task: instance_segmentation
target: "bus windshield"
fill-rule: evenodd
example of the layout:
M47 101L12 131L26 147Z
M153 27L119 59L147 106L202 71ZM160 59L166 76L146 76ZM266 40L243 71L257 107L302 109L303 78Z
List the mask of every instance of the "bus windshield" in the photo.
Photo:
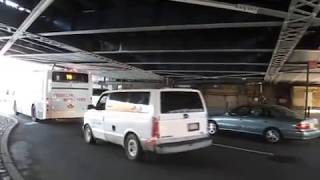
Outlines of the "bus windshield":
M66 72L52 72L52 81L55 82L67 82L84 83L88 83L88 74L82 73Z

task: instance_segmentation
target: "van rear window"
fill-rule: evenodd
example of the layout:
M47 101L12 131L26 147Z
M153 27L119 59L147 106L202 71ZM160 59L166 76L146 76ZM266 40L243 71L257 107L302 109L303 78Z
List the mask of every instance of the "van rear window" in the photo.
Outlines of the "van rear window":
M203 112L204 108L200 97L198 93L196 92L185 92L173 91L170 91L166 92L161 92L161 113L176 113L197 112Z

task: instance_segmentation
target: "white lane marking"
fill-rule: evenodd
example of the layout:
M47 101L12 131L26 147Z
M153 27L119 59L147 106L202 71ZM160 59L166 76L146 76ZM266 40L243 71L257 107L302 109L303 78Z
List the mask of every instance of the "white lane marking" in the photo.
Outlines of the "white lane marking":
M273 153L261 151L249 149L245 149L245 148L238 147L227 145L220 144L214 143L212 145L219 147L232 149L237 150L248 152L253 153L264 155L269 156L274 156L275 154Z
M30 125L39 124L36 122L29 122L25 123L25 125Z

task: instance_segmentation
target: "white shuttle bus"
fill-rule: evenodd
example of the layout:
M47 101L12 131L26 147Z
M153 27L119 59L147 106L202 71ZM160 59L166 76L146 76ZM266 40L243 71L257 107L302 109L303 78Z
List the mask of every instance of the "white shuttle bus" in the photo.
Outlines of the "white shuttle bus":
M55 119L82 118L88 106L91 103L92 85L90 74L86 73L52 70L45 70L43 71L35 71L27 73L22 73L16 83L17 85L15 93L15 99L13 104L14 112L17 114L21 113L32 117L33 120Z

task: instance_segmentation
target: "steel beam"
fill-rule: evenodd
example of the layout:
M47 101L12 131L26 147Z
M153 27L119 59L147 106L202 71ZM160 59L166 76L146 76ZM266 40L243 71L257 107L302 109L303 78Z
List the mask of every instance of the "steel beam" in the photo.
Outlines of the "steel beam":
M230 52L239 53L243 52L250 53L262 52L263 53L270 53L274 50L270 49L193 49L183 50L179 49L181 50L131 50L111 51L96 51L90 52L98 55L99 54L143 54L162 53L219 53ZM49 55L47 56L54 55L58 55L62 53L48 53L46 54L36 54L16 55L12 55L10 56L25 57L32 56L30 57ZM69 52L71 53L63 53L66 54L73 54L73 52Z
M119 62L109 58L95 54L91 52L85 51L75 47L53 40L34 34L29 33L24 31L23 36L24 37L30 39L34 41L39 42L50 45L51 46L56 47L60 49L65 49L66 51L70 51L70 53L58 53L38 54L25 54L25 56L17 55L8 55L11 57L21 58L26 57L48 56L49 57L52 55L65 55L63 56L70 55L74 55L83 56L89 59L96 60L100 60L109 63L111 63L120 67L127 68L127 70L131 70L139 72L143 72L147 74L151 73L150 72L122 63ZM16 31L17 30L13 27L0 23L0 27L3 29L12 29ZM160 80L162 78L158 76L157 76ZM150 74L154 76L156 74Z
M126 64L135 65L221 65L240 66L244 65L245 66L268 66L268 63L256 63L238 62L199 62L195 61L193 62L129 62Z
M146 70L149 71L156 73L165 73L169 72L180 73L220 73L241 74L241 73L244 74L251 74L264 75L265 73L266 72L256 71L230 71L214 70Z
M184 3L191 4L205 6L230 10L241 12L249 13L253 14L257 14L275 17L284 19L287 18L287 12L266 8L255 6L243 4L234 4L211 0L168 0L171 1ZM314 4L314 0L299 0L300 2L304 2L304 4ZM303 15L299 14L295 14L292 16L296 17L300 17ZM320 23L320 19L316 17L317 24L319 24Z
M73 35L94 34L99 34L118 33L139 32L163 31L168 31L189 30L197 30L210 29L231 28L241 28L262 27L278 27L282 25L282 22L277 22L271 21L273 22L267 21L269 22L243 22L225 23L203 24L197 24L175 25L153 26L144 27L140 27L120 28L98 29L86 30L64 31L60 32L55 32L39 33L39 35L48 37L51 36L58 36Z
M20 41L23 41L37 46L42 47L46 49L52 50L56 52L57 53L63 53L63 51L53 48L49 46L48 46L38 43L28 40L24 39L20 39Z
M243 22L223 23L201 24L196 24L174 25L152 26L140 27L118 28L95 29L87 30L62 31L60 32L48 32L40 33L38 34L45 37L56 36L76 35L99 34L119 33L140 32L164 31L168 31L191 30L200 30L209 29L232 28L241 28L264 27L280 27L282 24L282 22L274 21L269 21L265 22ZM0 39L10 39L11 36L2 36Z
M14 44L14 46L20 47L24 49L26 49L37 52L38 53L44 53L46 52L36 49L26 46L25 46L18 44ZM4 42L4 40L0 40L0 42Z
M213 76L209 76L193 77L188 77L188 76L186 77L193 80L200 79L216 79L233 78L250 78L254 76L262 76L260 77L262 80L263 76L262 78L263 75L257 74L232 74L230 75L225 75ZM167 77L179 77L179 76L171 75L164 75ZM183 77L183 76L180 76L180 77L184 78Z
M194 62L184 62L183 60L178 62L179 61L171 62L167 62L168 60L163 61L165 62L126 62L126 64L133 65L180 65L190 65L194 66L209 65L213 65L232 66L267 66L270 64L266 63L246 62L223 62L223 60L219 60L218 62L199 62L195 60ZM304 68L306 65L303 63L287 63L283 66L286 67L300 67ZM71 63L75 63L81 64L85 65L96 64L98 65L103 63L100 62L94 61L83 61L79 62L76 61Z
M312 23L315 21L320 9L320 0L292 0L290 4L289 10L286 18L281 30L276 47L275 48L268 68L265 77L265 81L273 81L286 62L290 57L296 46Z
M1 35L0 40L7 40L11 38L13 36L2 36Z
M262 81L263 79L264 78L256 77L249 77L245 80L241 81L238 79L231 78L219 79L208 79L198 80L200 79L194 80L190 80L186 79L174 81L177 83L175 84L203 84L201 85L208 83L213 84L211 83L218 84L216 83L227 84L225 83L232 84L246 84L248 81L253 82L257 82L257 83Z
M41 0L28 16L20 26L14 33L12 36L1 50L0 53L0 55L4 55L20 37L32 24L41 14L54 0Z
M99 54L139 54L158 53L215 53L234 52L240 52L238 53L244 52L253 53L260 52L264 52L266 53L274 51L271 49L186 49L182 50L176 49L178 50L129 50L111 51L95 51L92 53Z
M26 54L23 52L12 48L8 51L10 51L21 54Z

